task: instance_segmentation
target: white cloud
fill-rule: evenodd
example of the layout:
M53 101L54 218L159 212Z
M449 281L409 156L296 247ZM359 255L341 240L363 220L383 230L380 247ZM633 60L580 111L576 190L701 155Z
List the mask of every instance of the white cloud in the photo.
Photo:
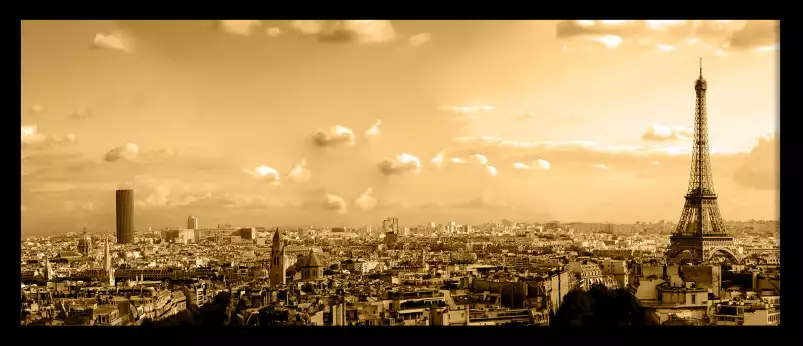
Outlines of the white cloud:
M444 151L439 151L431 161L431 163L435 166L439 168L441 168L445 165L444 158Z
M409 45L415 47L419 47L427 43L431 40L432 36L430 33L421 33L414 35L413 35L408 39Z
M266 28L265 33L270 37L278 37L282 32L280 28L276 27L268 27L270 28Z
M604 164L597 164L590 166L593 168L605 170L606 170L610 169Z
M227 34L243 36L247 36L251 34L253 30L261 26L261 22L258 20L221 20L219 23L220 29Z
M680 126L667 126L658 124L654 124L646 129L642 135L642 139L648 141L672 141L680 139L693 137L693 129L691 128Z
M498 171L494 166L486 165L484 166L487 173L491 176L496 176L498 172Z
M345 214L347 211L347 204L345 200L341 197L333 194L327 194L323 197L325 198L323 206L325 209L334 211L340 214Z
M38 129L36 125L21 125L21 148L24 150L28 149L35 150L40 150L57 147L74 144L77 142L77 137L71 133L63 136L53 135L46 135L38 132Z
M377 204L377 199L372 196L372 188L367 188L354 202L360 209L365 210L370 210L374 208Z
M420 172L421 164L419 158L406 153L403 153L395 157L395 159L386 158L378 164L381 172L386 175L399 174L407 172L411 172L416 173Z
M481 154L472 154L471 156L470 154L470 159L477 163L481 165L486 165L488 164L488 160L486 156Z
M93 41L93 47L103 49L120 51L128 53L133 52L133 47L134 41L132 37L120 31L116 31L109 34L99 33L96 34Z
M329 147L341 145L353 145L356 139L354 132L350 129L341 125L335 125L327 131L321 129L315 134L314 139L315 144L322 147Z
M382 43L396 39L396 33L392 23L388 20L343 20L335 22L332 26L330 30L318 33L318 40L322 42L371 44Z
M44 111L44 107L43 106L39 104L36 104L31 107L31 111L34 113L41 113Z
M450 158L449 162L452 164L465 164L469 162L467 160L457 157L452 157L454 158Z
M119 147L114 148L105 154L104 160L108 162L116 162L122 160L132 161L137 159L140 151L139 147L135 144L131 143L127 143L126 145Z
M606 35L599 37L591 38L592 41L600 43L609 48L615 48L619 46L622 42L622 38L618 36L614 35Z
M516 169L525 170L548 170L552 168L550 162L542 159L538 159L529 164L518 162L514 162L512 166Z
M255 179L261 180L275 185L279 184L280 178L278 171L273 168L266 165L260 165L252 170L248 169L243 170L245 173L251 176Z
M94 209L94 204L91 202L87 202L83 204L82 203L81 209L87 211L93 211Z
M653 165L659 165L662 163L658 161L654 161L650 163Z
M778 21L756 20L646 20L603 21L584 20L580 21L562 21L557 24L557 37L564 39L577 39L600 42L611 48L616 48L628 43L632 43L636 46L649 47L657 46L659 50L667 52L685 47L698 46L705 48L711 51L725 51L754 50L755 48L772 46L778 44L779 40L778 29Z
M289 180L301 183L309 181L311 177L311 171L306 168L306 160L302 159L302 160L299 164L295 165L293 169L288 173L287 177Z
M378 136L380 133L380 127L382 123L381 119L378 119L372 124L370 128L365 131L364 135L369 137Z

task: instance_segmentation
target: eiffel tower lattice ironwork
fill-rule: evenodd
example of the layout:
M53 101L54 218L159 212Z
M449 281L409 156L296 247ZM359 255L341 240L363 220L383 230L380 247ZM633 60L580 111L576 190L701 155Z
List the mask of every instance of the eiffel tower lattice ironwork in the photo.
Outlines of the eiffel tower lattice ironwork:
M666 255L668 261L678 261L684 258L683 254L688 251L691 256L690 260L696 265L708 261L718 252L728 255L733 261L740 262L742 256L734 244L732 237L728 235L724 222L720 214L713 182L708 137L706 102L707 83L702 74L702 58L699 78L695 81L696 101L692 160L688 191L685 197L685 204L675 232L670 238L670 245Z

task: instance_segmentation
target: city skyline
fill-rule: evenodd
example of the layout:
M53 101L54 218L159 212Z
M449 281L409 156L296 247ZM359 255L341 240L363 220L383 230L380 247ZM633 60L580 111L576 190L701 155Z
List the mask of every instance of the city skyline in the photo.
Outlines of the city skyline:
M677 221L688 181L694 117L694 82L701 56L708 85L708 109L712 167L724 219L777 219L779 213L778 130L779 78L777 21L376 21L372 22L264 21L122 21L23 21L22 26L22 235L78 231L85 224L94 229L114 228L114 189L135 189L135 228L181 226L191 213L205 224L375 224L391 214L407 223L456 220L471 223L504 218L523 221Z

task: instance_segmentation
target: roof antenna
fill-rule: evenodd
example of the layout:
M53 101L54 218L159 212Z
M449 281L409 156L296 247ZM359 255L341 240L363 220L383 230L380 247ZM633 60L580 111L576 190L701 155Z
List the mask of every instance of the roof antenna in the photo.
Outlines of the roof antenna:
M702 58L698 58L700 59L699 63L700 67L700 77L702 77Z

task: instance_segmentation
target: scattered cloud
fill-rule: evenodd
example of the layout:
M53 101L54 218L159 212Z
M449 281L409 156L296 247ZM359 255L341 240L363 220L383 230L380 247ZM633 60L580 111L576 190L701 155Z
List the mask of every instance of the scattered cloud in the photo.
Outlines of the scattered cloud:
M465 164L469 162L467 160L457 157L452 157L454 158L450 158L449 162L452 164Z
M657 161L654 161L650 163L653 165L661 165L661 162Z
M422 46L427 43L431 40L432 36L430 33L425 32L410 36L408 40L410 46L414 47L418 47Z
M491 176L496 176L498 172L498 171L495 166L486 165L484 166L487 173Z
M273 168L266 165L260 165L252 170L248 169L243 170L245 173L251 176L255 179L260 180L267 182L271 184L278 185L280 180L280 176L277 170Z
M661 51L667 52L690 46L703 46L711 50L729 51L754 50L763 47L773 47L779 43L779 22L771 20L615 20L571 20L557 23L557 37L564 39L578 39L601 43L610 48L616 48L626 44L645 47L656 47Z
M282 32L280 28L276 27L268 27L270 28L266 28L265 33L270 37L278 37Z
M374 208L377 204L377 199L372 196L373 189L369 187L361 194L357 198L354 203L361 209L366 211Z
M380 133L380 127L382 123L381 119L378 119L372 124L370 128L365 131L364 135L369 137L378 136Z
M386 158L379 163L379 168L382 173L386 175L401 174L407 172L411 172L416 173L420 172L421 164L419 158L406 153L402 153L393 159L389 158Z
M456 115L456 118L453 120L464 121L468 120L470 121L479 119L482 116L494 110L496 107L488 105L480 106L465 106L453 105L451 106L441 106L440 109L442 111L450 112Z
M604 164L595 164L591 166L593 168L605 170L607 170L610 168Z
M738 169L735 174L736 181L745 186L761 190L780 190L780 134L774 134L760 138L758 144L749 154L742 165Z
M71 133L63 136L55 135L46 135L38 132L38 127L35 125L21 125L21 149L26 150L41 150L60 147L77 143L77 137Z
M315 134L314 139L315 144L321 147L332 147L342 145L353 145L356 139L354 132L350 129L341 125L335 125L327 131L321 129Z
M388 20L342 20L336 22L332 25L331 30L325 31L318 34L318 40L321 42L344 43L371 44L381 43L391 41L396 38L396 33L392 23Z
M550 170L551 166L550 162L542 159L538 159L529 164L518 162L514 162L513 165L514 169L525 170Z
M31 112L35 113L36 114L41 113L44 111L44 107L42 105L38 104L34 104L31 108Z
M345 200L341 197L333 194L326 194L324 197L324 201L323 205L324 209L334 211L338 214L345 214L347 211L347 204Z
M129 53L133 52L133 47L134 41L132 37L120 31L116 31L109 34L97 33L94 38L92 45L94 48L118 51Z
M306 161L307 160L303 159L299 164L295 165L293 169L288 173L287 178L292 181L300 183L307 182L311 179L311 171L306 168Z
M479 164L484 166L488 164L488 160L486 156L481 154L472 154L471 156L470 154L470 159Z
M249 36L255 29L261 26L261 22L258 20L220 20L219 23L219 28L224 32L231 35L245 36Z
M135 144L131 143L127 143L126 145L114 148L107 152L104 157L104 161L111 162L116 162L122 160L132 161L138 158L140 148Z
M646 141L671 141L678 140L682 138L692 138L694 133L692 128L680 126L667 126L658 124L654 124L646 129L641 138Z
M435 166L435 167L440 168L444 167L445 162L444 161L444 151L439 151L433 158L430 162Z

